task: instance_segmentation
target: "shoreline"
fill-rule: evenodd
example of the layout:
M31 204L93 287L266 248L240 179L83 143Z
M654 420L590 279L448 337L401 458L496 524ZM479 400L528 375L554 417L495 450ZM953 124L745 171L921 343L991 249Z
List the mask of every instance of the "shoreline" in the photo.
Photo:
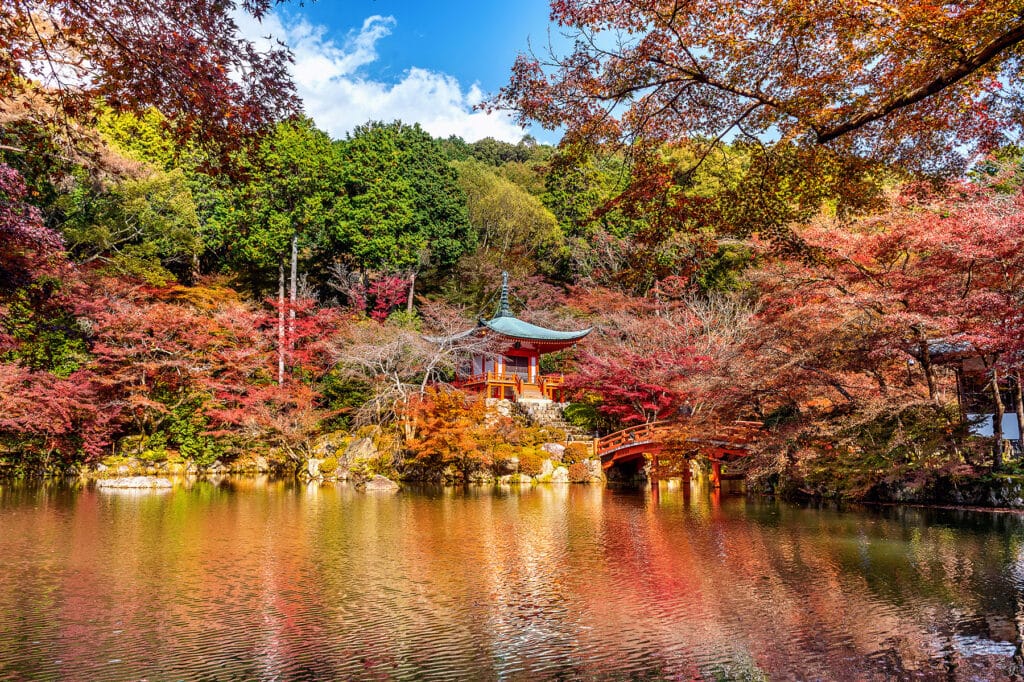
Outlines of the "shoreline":
M89 476L81 474L59 474L40 472L8 476L0 475L0 485L23 484L78 484L98 490L149 490L169 492L178 488L183 483L193 484L202 481L217 485L234 480L252 480L263 478L277 482L290 481L302 485L316 484L322 486L350 486L354 489L363 489L362 484L350 480L332 479L328 480L304 479L301 475L264 472L241 471L219 473L199 472L170 475L114 476ZM742 491L721 491L727 496L769 500L773 499L790 504L825 504L842 509L852 507L877 508L910 508L949 511L984 512L1024 516L1024 507L1005 506L961 505L955 503L838 499L803 495L791 498L773 493L746 490ZM618 491L647 492L650 488L650 483L598 482L583 482L571 483L562 481L534 480L527 482L472 481L464 484L439 481L398 479L394 482L402 488L434 487L448 489L486 489L531 488L537 486L598 486ZM164 480L172 485L146 485L124 486L112 482L129 479L143 479Z

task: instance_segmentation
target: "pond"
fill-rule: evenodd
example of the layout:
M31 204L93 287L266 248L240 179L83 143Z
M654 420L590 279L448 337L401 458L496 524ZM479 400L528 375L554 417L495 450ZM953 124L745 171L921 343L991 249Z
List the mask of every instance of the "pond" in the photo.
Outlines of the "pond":
M1001 679L1017 671L1024 614L1024 517L1014 514L888 507L845 510L802 506L663 484L658 493L576 485L502 489L408 489L396 495L363 494L345 485L319 487L262 479L182 484L169 492L107 492L84 486L0 485L0 679L687 679Z

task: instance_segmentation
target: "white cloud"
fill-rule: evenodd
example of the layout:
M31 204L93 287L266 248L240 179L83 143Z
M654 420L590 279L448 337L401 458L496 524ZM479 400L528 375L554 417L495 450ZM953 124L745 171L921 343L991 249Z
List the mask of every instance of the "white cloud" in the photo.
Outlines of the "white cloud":
M488 136L511 142L519 141L525 133L507 114L474 111L472 107L483 99L484 94L476 83L464 89L457 79L449 75L414 66L405 71L396 83L388 83L367 78L360 70L378 59L376 43L390 34L396 19L377 15L366 18L359 30L350 31L341 45L330 37L326 27L313 25L303 19L293 20L272 12L260 23L243 13L236 17L243 34L259 44L267 44L268 35L287 44L295 56L292 74L306 111L321 127L337 138L369 120L391 121L397 119L407 123L418 123L435 137L459 136L471 142Z

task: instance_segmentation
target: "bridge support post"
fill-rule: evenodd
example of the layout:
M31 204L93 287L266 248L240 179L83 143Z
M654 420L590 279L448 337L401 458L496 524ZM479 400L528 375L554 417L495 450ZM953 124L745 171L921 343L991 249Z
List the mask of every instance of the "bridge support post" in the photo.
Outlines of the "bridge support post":
M721 463L718 459L711 462L712 468L710 479L711 487L717 489L721 487Z

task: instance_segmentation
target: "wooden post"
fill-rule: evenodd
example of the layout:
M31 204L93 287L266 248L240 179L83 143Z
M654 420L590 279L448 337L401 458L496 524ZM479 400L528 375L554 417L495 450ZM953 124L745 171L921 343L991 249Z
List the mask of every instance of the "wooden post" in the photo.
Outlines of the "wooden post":
M721 463L718 459L711 462L712 468L710 479L712 488L717 489L721 488Z

